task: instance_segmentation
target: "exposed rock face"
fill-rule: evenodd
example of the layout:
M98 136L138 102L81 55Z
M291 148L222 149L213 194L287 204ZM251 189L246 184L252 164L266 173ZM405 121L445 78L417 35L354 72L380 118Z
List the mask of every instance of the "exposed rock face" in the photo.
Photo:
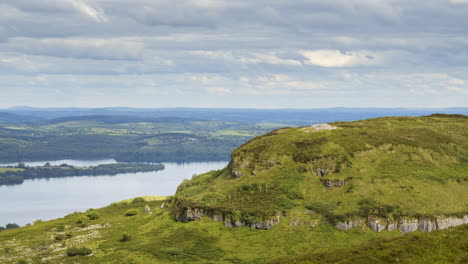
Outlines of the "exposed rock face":
M329 180L323 179L322 182L325 186L328 189L336 187L341 187L347 184L352 178L348 178L344 180Z
M240 178L243 174L241 169L247 168L248 167L250 163L249 160L246 159L244 160L239 164L240 161L236 158L234 158L230 164L229 166L231 171L231 174L232 178Z
M168 207L168 206L165 202L161 205L160 209L167 209Z
M398 228L398 224L396 223L390 223L392 222L388 223L387 228L388 231L392 231Z
M181 214L177 214L176 216L176 220L179 221L184 222L188 222L197 220L201 219L201 217L206 215L206 213L204 209L200 208L184 208L183 212Z
M430 232L434 230L437 230L437 226L435 222L429 219L420 219L419 222L418 226L418 230L422 231L423 232Z
M418 230L418 225L419 227L418 220L416 219L403 219L398 223L398 227L397 227L399 231L405 234L408 233Z
M328 172L328 169L321 168L317 168L316 171L317 176L321 177L325 176Z
M233 178L239 178L244 174L239 170L234 169L233 171L232 169L232 174L231 174Z
M322 130L333 130L337 128L328 124L316 124L309 127L306 127L302 128L303 131L308 132L314 132Z
M229 218L230 217L225 217L224 221L224 225L227 227L241 227L245 226L257 229L270 230L272 227L280 222L280 216L278 215L270 219L254 223L248 223L244 221L238 220L234 221Z
M214 214L212 217L213 221L218 222L222 222L223 220L223 215L221 214Z
M396 223L392 222L388 219L369 219L365 222L369 228L377 232L380 232L384 230L392 231L396 229L405 234L418 230L422 232L430 232L436 230L441 230L446 229L450 227L458 226L464 224L468 224L468 215L466 215L462 218L450 217L446 217L440 216L435 218L434 220L425 218L419 219L403 219ZM361 220L353 220L355 221L340 222L336 224L336 227L342 230L348 230L352 228L356 227L360 225L365 221Z
M221 213L215 213L209 210L201 208L184 208L181 213L176 214L176 220L182 222L189 222L201 219L204 216L211 217L213 221L220 222L224 222L225 227L241 227L246 226L251 227L257 229L263 229L267 230L272 228L275 225L280 222L280 215L275 216L274 218L254 223L248 223L244 221L240 220L231 220L229 216Z
M149 205L145 205L144 210L146 212L151 212L151 209Z
M346 231L351 229L352 228L357 227L363 224L365 222L361 219L359 219L355 220L342 222L338 222L336 225L337 228Z
M367 222L367 226L371 229L377 232L380 232L386 229L387 224L385 223L380 219L369 219Z
M311 126L310 126L314 131L327 130L333 130L337 128L328 124L316 124Z
M464 224L468 223L468 215L466 215L462 218L448 217L437 217L435 221L438 231L439 230L447 229L447 228Z

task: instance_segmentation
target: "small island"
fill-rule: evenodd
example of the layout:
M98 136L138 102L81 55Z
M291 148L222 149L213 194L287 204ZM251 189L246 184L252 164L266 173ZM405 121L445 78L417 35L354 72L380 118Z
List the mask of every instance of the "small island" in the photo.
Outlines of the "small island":
M97 166L81 167L66 164L62 164L57 166L53 166L49 163L47 163L42 166L27 166L23 163L20 163L15 166L0 167L0 185L13 185L22 184L25 179L54 178L78 176L91 176L114 175L124 173L146 172L164 170L164 165L160 164L134 163L125 163L103 164Z

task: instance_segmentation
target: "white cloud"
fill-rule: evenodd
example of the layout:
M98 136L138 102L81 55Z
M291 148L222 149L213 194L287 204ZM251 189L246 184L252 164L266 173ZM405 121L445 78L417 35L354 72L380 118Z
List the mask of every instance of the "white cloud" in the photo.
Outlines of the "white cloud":
M107 22L108 20L107 16L101 8L94 8L89 5L83 1L81 0L70 0L74 8L79 12L89 17L97 22Z
M224 87L207 87L206 89L208 93L220 96L223 96L227 94L231 93L231 89Z
M10 38L9 42L2 45L0 45L0 49L7 49L28 54L58 57L69 57L95 59L114 59L131 60L140 59L143 53L144 45L143 43L127 38L44 38L40 39L34 38Z
M468 4L468 0L450 0L448 1L452 4Z
M217 60L221 60L225 62L231 62L245 64L268 64L272 65L295 66L301 66L301 61L292 59L282 58L278 56L276 52L256 52L242 51L222 50L217 51L196 51L190 52L195 55L199 55L203 57Z
M376 52L368 51L356 51L342 52L338 50L308 50L300 52L306 59L305 64L313 65L323 67L344 67L367 66L375 66L382 65L386 62L387 58L385 54Z

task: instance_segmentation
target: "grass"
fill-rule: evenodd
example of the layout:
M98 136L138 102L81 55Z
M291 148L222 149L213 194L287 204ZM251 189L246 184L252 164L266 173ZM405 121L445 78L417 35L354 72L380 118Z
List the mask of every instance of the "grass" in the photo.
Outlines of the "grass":
M170 209L159 209L163 201L154 201L137 204L125 203L116 204L92 211L99 214L99 219L89 220L85 226L77 222L89 213L75 213L60 219L44 222L18 229L0 232L0 252L9 252L6 254L0 253L0 263L15 263L22 259L29 261L37 257L47 259L52 263L221 263L262 263L280 256L298 255L305 250L346 248L368 240L383 237L390 238L400 236L398 232L375 233L369 230L354 230L350 232L342 232L324 222L313 229L307 226L291 227L286 220L271 230L257 230L245 227L239 228L226 228L221 223L206 219L189 223L176 223ZM84 248L92 250L93 256L83 256L69 257L64 254L71 248ZM137 210L139 214L129 217L123 215L130 210ZM54 238L61 234L69 237L59 241ZM145 205L149 205L152 210L150 214L143 210ZM132 238L123 242L121 241L124 234Z
M462 215L468 211L466 200L468 161L468 120L463 116L437 116L416 118L400 117L333 123L337 130L310 132L303 128L280 129L251 140L233 152L231 164L226 168L198 175L181 183L175 195L171 197L141 197L118 202L103 208L82 213L74 213L60 219L35 224L31 226L0 232L0 262L8 264L36 260L41 263L260 263L466 263L467 239L467 225L426 234L418 231L405 235L396 230L375 232L364 226L345 231L336 228L333 221L355 218L378 217L393 219L408 217L451 215ZM277 215L281 221L269 230L259 230L248 227L229 228L205 215L199 220L186 223L175 221L176 215L188 208L200 208L252 223L264 220ZM91 250L92 255L68 257L65 253L71 248L85 248ZM326 188L325 182L348 181L344 186ZM324 176L317 175L317 170L326 171ZM170 206L166 209L160 209L163 202Z
M388 216L395 218L419 215L448 215L468 212L467 204L461 197L465 196L468 185L468 142L467 138L468 120L464 118L442 116L429 117L395 117L349 122L337 122L332 124L338 129L327 131L309 132L304 128L292 128L276 130L265 135L255 138L233 152L230 167L223 170L200 175L182 183L175 198L186 199L191 207L213 208L220 211L241 211L248 215L272 216L278 212L294 208L299 209L312 202L334 205L332 214L350 218L360 215L361 208L359 202L364 199L373 199L375 205L395 208ZM344 187L326 188L324 181L348 181ZM329 172L323 177L317 176L316 169L325 169ZM236 179L231 176L235 170L243 175ZM379 212L378 208L372 208L374 213Z
M280 258L276 260L269 262L269 264L290 264L339 263L376 263L448 263L468 263L468 256L466 253L468 249L468 224L460 227L455 228L445 231L437 231L429 233L421 233L395 238L377 240L349 249L319 253L313 253L299 256Z
M78 224L78 220L90 212L74 213L60 219L39 223L31 226L0 232L0 263L16 263L20 260L31 261L37 258L43 259L41 263L118 263L263 263L271 261L275 263L335 263L335 261L355 257L354 262L347 261L343 263L369 263L369 259L398 255L403 263L450 263L450 260L461 260L466 246L466 226L427 234L418 233L403 235L397 231L377 233L366 228L342 231L325 222L316 222L316 216L306 214L302 211L292 211L286 216L282 216L282 221L271 230L258 230L246 227L236 228L226 228L220 223L207 218L198 221L187 223L176 222L170 209L159 209L163 201L154 201L137 204L127 203L114 204L91 212L98 213L100 217L94 220L89 220L85 226ZM86 248L92 251L92 255L70 257L65 254L72 248ZM129 217L123 215L130 210L137 210L139 214ZM151 215L143 210L146 204L152 209ZM54 239L61 234L61 240ZM356 259L356 251L360 253ZM446 262L433 261L438 259ZM299 225L292 226L293 222Z
M142 196L137 198L142 198L145 202L162 201L166 200L167 198L167 196ZM131 202L135 200L135 198L130 198L118 202L112 203L115 204L128 204L133 203Z
M0 167L0 173L4 173L9 171L12 172L22 171L25 169L21 168L12 168Z

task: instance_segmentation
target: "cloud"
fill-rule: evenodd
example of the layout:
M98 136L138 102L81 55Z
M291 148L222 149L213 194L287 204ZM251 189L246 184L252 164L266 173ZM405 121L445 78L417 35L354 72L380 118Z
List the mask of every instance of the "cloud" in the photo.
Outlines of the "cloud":
M166 106L197 105L251 107L294 107L352 105L401 106L466 105L466 95L468 64L468 21L466 0L436 0L423 2L399 0L299 0L295 1L233 0L1 0L0 6L0 87L2 94L14 99L0 101L4 104L14 104L21 94L36 89L51 92L54 96L40 98L43 104L66 103L71 94L80 99L74 102L89 102L98 106L104 102L85 97L97 91L112 99L115 104L126 104L154 106L153 102ZM62 99L55 90L70 95Z
M145 45L138 41L126 38L44 38L40 39L34 38L11 38L8 43L0 45L0 51L1 49L35 55L41 55L57 57L70 57L88 59L104 59L127 60L133 60L140 59Z
M202 51L192 51L191 53L202 57L217 60L221 60L225 62L247 64L269 64L273 65L294 66L302 66L301 62L298 60L287 58L283 58L279 56L276 52L260 52L238 51L229 50L217 51Z
M468 4L468 0L450 0L448 1L452 4Z
M231 89L224 87L209 87L205 89L209 92L208 93L220 96L223 96L227 94L231 93Z
M82 0L70 0L74 8L79 12L89 17L97 22L106 22L109 20L108 19L103 10L99 8L93 8Z
M387 58L385 55L377 52L365 51L356 51L342 52L338 50L308 50L300 52L306 59L305 64L318 66L323 67L346 67L369 66L377 66L382 65L386 62Z

